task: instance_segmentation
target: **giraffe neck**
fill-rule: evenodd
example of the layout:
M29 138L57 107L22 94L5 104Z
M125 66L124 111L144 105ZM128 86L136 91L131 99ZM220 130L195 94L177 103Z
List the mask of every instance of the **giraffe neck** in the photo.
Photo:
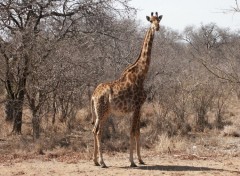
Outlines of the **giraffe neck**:
M139 81L140 79L140 82L143 82L147 73L151 58L151 54L152 44L154 36L154 31L150 28L149 28L145 36L141 51L139 55L137 61L136 59L135 63L127 67L121 75L120 79L126 80L125 79L125 78L129 78L128 80L130 80L130 82L135 83ZM134 79L129 79L132 77L136 78ZM132 76L133 75L135 76Z
M137 61L137 65L138 64L141 66L142 70L145 74L148 72L149 65L151 60L151 55L152 45L154 37L154 32L150 27L145 36L145 37L142 48L140 55Z

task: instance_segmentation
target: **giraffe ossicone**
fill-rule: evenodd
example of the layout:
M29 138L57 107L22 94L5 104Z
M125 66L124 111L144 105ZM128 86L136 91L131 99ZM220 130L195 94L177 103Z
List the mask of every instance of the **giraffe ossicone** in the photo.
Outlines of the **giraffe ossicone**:
M94 135L94 149L93 160L95 165L99 166L106 167L106 164L104 163L102 154L101 137L104 126L104 124L111 113L112 114L119 115L128 114L132 113L131 121L130 140L130 158L129 158L131 167L136 167L133 158L133 149L134 141L135 139L136 148L138 159L140 164L145 164L141 158L140 149L140 110L147 96L144 87L144 81L147 73L149 69L149 65L151 60L151 54L152 44L154 37L154 33L159 30L159 24L162 18L162 14L160 17L156 11L155 16L153 12L152 12L150 18L148 15L146 18L151 24L150 28L147 30L139 57L137 59L134 63L126 68L121 75L119 79L111 82L99 84L94 91L91 100L91 108L93 120L94 127L92 131ZM99 160L97 160L97 155L99 155Z

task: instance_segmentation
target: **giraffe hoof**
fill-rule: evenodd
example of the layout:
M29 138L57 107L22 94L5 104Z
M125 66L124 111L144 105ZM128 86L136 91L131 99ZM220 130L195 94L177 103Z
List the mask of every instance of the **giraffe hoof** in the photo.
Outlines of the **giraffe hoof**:
M96 166L100 166L101 165L97 162L94 162L95 167Z
M95 166L100 166L100 164L98 163L94 163Z
M143 165L147 165L141 160L139 160L139 164Z
M135 163L131 163L130 167L137 167L137 165Z
M109 168L104 164L103 165L102 163L101 168Z

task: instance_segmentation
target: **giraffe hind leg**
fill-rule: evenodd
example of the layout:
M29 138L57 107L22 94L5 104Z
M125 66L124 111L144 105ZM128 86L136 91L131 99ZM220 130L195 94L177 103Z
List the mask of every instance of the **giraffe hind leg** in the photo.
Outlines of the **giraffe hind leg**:
M93 130L91 131L95 134L97 134L99 130L99 119L96 119Z
M97 160L97 156L98 152L97 147L97 136L95 132L94 134L94 148L93 161L95 166L100 166L100 165Z
M141 157L140 150L140 131L135 134L136 146L137 155L139 162L139 164L145 165L145 164L142 159Z
M92 119L92 123L94 126L92 131L94 136L94 148L93 157L93 161L95 166L100 166L100 163L99 165L97 157L98 153L98 146L97 137L97 133L99 129L99 119L96 119L96 114L94 101L92 99L91 103L91 107Z
M103 128L105 122L107 117L108 117L108 102L103 101L105 100L104 97L97 100L99 101L94 103L96 103L94 108L95 116L96 117L94 127L92 131L94 135L94 157L93 162L94 160L95 165L99 165L103 168L107 168L106 164L104 162L102 152L101 139ZM99 162L97 162L97 153L99 156Z
M100 165L97 160L98 150L97 135L97 133L99 129L99 119L96 119L95 122L94 127L92 131L94 136L94 146L93 161L95 166L100 166Z
M98 148L99 159L99 163L102 168L107 168L106 164L104 162L103 158L102 149L101 140L103 123L105 121L101 121L101 123L99 125L99 129L97 133L96 132L96 137L97 141L96 139Z

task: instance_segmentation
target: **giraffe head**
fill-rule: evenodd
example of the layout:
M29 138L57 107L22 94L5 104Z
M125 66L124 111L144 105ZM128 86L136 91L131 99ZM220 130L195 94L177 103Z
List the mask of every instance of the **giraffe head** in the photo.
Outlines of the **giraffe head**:
M159 24L162 18L162 15L158 16L158 12L155 13L155 17L153 14L153 13L152 11L151 16L152 17L146 16L147 20L151 23L151 28L154 30L158 31L160 27L159 28Z

